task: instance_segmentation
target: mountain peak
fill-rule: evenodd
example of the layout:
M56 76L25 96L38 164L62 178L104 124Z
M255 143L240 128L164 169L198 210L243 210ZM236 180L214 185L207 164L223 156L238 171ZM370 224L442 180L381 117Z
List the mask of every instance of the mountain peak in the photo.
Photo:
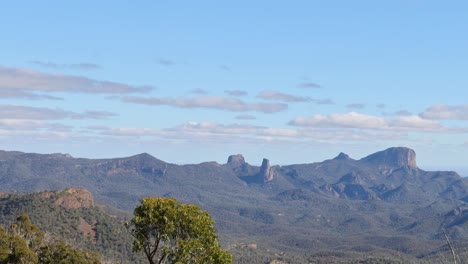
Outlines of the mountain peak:
M133 156L115 159L116 160L123 160L128 163L129 161L129 164L138 164L137 167L148 167L155 166L155 164L163 165L168 164L164 161L160 160L157 158L147 153L142 153Z
M144 152L145 153L141 153L133 156L134 157L142 159L154 159L156 158L148 153Z
M245 164L245 160L243 156L240 154L235 154L237 155L232 155L228 157L228 159L227 164L231 166L232 167L239 167Z
M352 158L348 157L350 156L342 152L340 152L339 155L334 158L334 160L348 160Z
M416 161L416 155L415 151L409 148L403 147L393 147L382 151L377 152L366 157L360 160L368 163L372 163L379 166L399 167L407 166L417 168Z

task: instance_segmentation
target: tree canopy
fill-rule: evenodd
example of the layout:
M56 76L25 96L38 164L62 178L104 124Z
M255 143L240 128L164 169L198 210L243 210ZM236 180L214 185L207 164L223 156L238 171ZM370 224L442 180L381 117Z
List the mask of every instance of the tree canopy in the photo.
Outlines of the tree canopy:
M127 223L127 227L134 238L133 247L133 251L138 252L143 251L150 264L161 263L214 263L219 264L232 263L232 256L228 252L221 249L218 242L214 222L208 213L197 206L192 204L185 204L179 203L175 198L162 198L148 197L141 200L141 204L135 208L133 217L130 223Z
M57 264L61 263L90 264L100 264L100 257L96 252L88 251L83 251L75 249L60 240L56 240L46 241L44 232L38 227L31 222L28 215L24 214L19 216L13 224L6 230L0 226L0 263L17 264Z

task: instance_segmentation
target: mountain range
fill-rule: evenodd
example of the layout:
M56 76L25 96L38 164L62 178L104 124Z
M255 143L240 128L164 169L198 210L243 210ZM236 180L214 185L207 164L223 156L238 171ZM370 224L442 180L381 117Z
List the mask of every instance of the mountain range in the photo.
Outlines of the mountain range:
M207 210L214 218L223 246L238 254L257 254L256 259L274 255L287 259L289 255L312 259L319 252L378 252L382 254L412 258L429 258L447 249L444 231L460 250L468 240L468 232L465 225L468 218L468 181L453 171L426 171L417 167L416 152L408 148L397 147L387 149L357 160L341 153L334 158L320 162L279 166L271 166L269 159L263 159L261 166L249 165L240 154L229 156L225 165L214 162L185 165L167 163L145 153L125 158L99 159L74 158L66 154L39 154L10 151L0 151L0 190L10 193L24 193L55 190L76 187L87 189L98 202L130 213L141 198L147 196L159 196L174 197L183 202L194 203Z

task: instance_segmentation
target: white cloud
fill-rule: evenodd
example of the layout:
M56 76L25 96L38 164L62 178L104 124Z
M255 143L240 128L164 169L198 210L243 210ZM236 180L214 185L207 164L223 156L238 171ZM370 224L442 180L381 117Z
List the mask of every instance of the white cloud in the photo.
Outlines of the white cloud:
M7 98L19 98L33 100L63 100L63 99L59 97L53 96L47 94L37 93L33 91L26 91L15 88L10 89L6 88L1 88L0 86L0 98L6 99Z
M443 119L462 120L468 120L468 104L455 106L441 104L437 104L430 107L420 114L421 117L428 119L432 119L439 120Z
M80 76L44 73L26 69L4 67L0 66L0 96L1 98L3 93L10 94L12 90L18 90L26 93L37 92L68 92L114 94L122 94L148 92L153 89L153 87L147 86L132 86L127 84L108 81L100 81Z
M154 129L144 128L130 128L126 127L118 128L98 127L100 128L92 127L87 127L89 128L87 129L99 131L98 132L106 135L117 136L127 136L131 137L138 136L162 136L164 135L163 131Z
M346 107L350 109L361 109L365 108L365 104L359 103L351 103L353 104L348 104Z
M241 90L225 90L225 93L231 96L244 96L248 95L247 91Z
M156 64L157 63L164 66L172 66L176 64L177 63L173 60L165 58L160 58L156 60Z
M307 82L299 84L299 87L307 89L313 89L322 88L322 86L316 83L310 82Z
M236 119L243 120L255 120L256 118L256 117L252 115L247 115L248 114L244 115L239 115L235 117Z
M164 105L182 108L205 108L223 110L238 112L245 112L250 111L268 113L275 113L287 109L288 105L281 103L248 103L236 98L230 98L218 96L203 96L187 98L182 97L174 98L141 97L131 96L127 96L122 99L125 102L130 103L150 105Z
M335 103L330 99L317 99L319 100L315 100L315 103L319 105L334 105Z
M45 130L20 130L0 129L0 136L2 137L17 138L30 139L34 139L35 141L40 140L48 140L55 141L59 138L67 138L71 135L69 133L61 131Z
M266 128L261 131L260 135L263 135L277 137L286 137L297 138L297 137L300 133L296 130L292 129L276 128Z
M35 120L15 119L0 119L0 127L4 128L13 129L28 129L43 128L49 126L49 123L45 121L41 120Z
M341 129L319 128L307 128L298 129L300 137L304 138L315 139L316 141L323 142L334 143L334 144L342 142L360 142L364 141L368 142L381 141L403 140L408 139L408 133L401 131L370 130L354 129Z
M125 137L132 141L137 140L162 139L170 141L180 141L189 143L196 142L209 142L219 144L223 144L227 142L232 143L243 143L256 144L261 142L274 140L285 141L296 140L293 136L295 131L286 129L270 129L265 127L234 124L225 125L211 122L188 122L171 128L161 129L137 128L88 128L90 133L94 132L98 134L113 137Z
M401 116L394 118L387 118L362 114L354 112L344 114L316 115L309 117L298 117L288 123L291 125L305 127L334 128L340 127L345 128L370 129L379 130L405 130L430 131L435 131L443 129L442 125L436 121L424 119L418 116Z
M1 118L12 119L23 119L38 120L42 120L61 119L69 117L72 113L63 110L38 107L33 107L14 105L0 105L0 114Z
M298 143L307 142L326 142L330 143L362 141L371 142L377 140L396 140L407 139L407 135L405 132L383 131L365 131L350 129L352 130L304 128L277 128L258 126L234 124L230 124L226 125L213 122L188 122L169 128L161 129L139 128L120 128L98 127L87 127L88 132L114 137L125 137L131 140L149 139L180 140L186 142L195 142L200 140L219 143L232 142L255 144L267 141L270 142L294 142Z
M10 135L24 134L27 133L32 134L43 131L50 131L63 133L72 131L72 127L68 126L58 123L52 123L47 121L41 120L12 119L0 119L0 128L4 131L10 131Z
M380 109L385 109L386 107L386 105L382 103L378 104L375 106Z
M266 127L247 125L234 124L226 125L220 124L212 122L190 122L165 130L167 131L179 133L182 132L186 132L194 133L192 132L200 133L217 134L240 135L252 135L257 134L267 128Z
M272 100L288 102L304 102L311 101L313 100L309 97L305 97L288 94L283 93L275 91L261 91L257 96L257 98L260 98L266 100Z
M191 93L203 95L208 94L208 91L200 88L196 88L196 89L191 90Z
M59 109L55 109L40 107L34 107L14 105L0 105L0 120L16 120L20 119L31 120L54 120L70 118L73 119L101 119L116 116L116 114L108 112L102 111L86 111L83 113L77 113L63 110Z
M407 129L423 129L433 130L442 129L443 127L440 123L432 120L428 120L414 115L407 115L405 116L400 116L396 118L387 120L388 126L388 128Z
M89 111L89 110L82 113L72 113L70 114L70 118L75 119L104 119L117 116L117 114L105 111Z
M372 116L364 115L359 113L353 112L345 114L316 115L309 117L298 117L293 120L288 124L296 126L317 127L341 127L364 128L375 128L384 126L385 122L384 118Z
M64 69L85 70L93 70L102 68L98 65L93 63L85 63L87 62L82 63L62 64L52 62L36 61L30 61L30 63L46 68L59 69Z
M407 110L399 110L397 111L393 114L400 116L412 116L413 114Z

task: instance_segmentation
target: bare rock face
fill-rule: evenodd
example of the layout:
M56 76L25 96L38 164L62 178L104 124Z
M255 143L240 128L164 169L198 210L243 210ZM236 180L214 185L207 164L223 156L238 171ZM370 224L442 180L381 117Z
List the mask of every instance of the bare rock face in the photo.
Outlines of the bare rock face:
M94 228L94 226L90 225L84 218L80 217L79 216L80 223L78 227L82 232L85 236L89 236L93 238L95 238L96 232ZM95 223L94 224L95 226Z
M245 165L245 160L243 156L240 154L236 154L238 155L232 155L228 157L228 159L227 164L234 168L241 167L244 163Z
M40 195L44 199L51 199L54 204L62 207L67 209L86 208L90 208L94 206L94 200L91 194L88 190L80 188L70 188L63 191L53 192L45 192Z
M402 161L402 163L405 163L412 167L417 167L416 160L416 154L414 150L408 149L407 154L406 152L406 156Z
M276 175L275 171L271 169L268 159L263 159L263 161L260 169L260 173L259 173L263 178L264 182L269 182L273 180Z
M395 148L390 148L383 151L378 152L368 156L362 159L362 161L375 164L374 165L389 167L393 167L395 168L407 166L415 168L417 167L416 160L416 154L414 150L408 148L402 147L393 147Z

